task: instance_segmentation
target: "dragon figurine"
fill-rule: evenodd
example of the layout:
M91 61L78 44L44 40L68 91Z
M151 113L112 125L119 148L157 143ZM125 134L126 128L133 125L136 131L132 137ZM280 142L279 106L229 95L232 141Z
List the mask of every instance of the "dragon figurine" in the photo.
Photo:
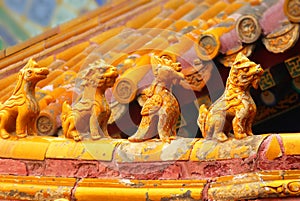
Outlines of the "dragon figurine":
M109 119L111 112L109 105L105 97L105 90L113 86L118 75L117 68L108 64L103 60L98 60L91 64L90 64L88 68L83 71L81 86L83 87L83 92L80 100L71 107L67 102L63 102L61 118L62 122L63 133L66 138L71 138L77 141L82 140L81 132L82 133L90 132L91 138L94 140L100 139L102 137L110 137L107 130L107 123Z
M201 105L199 110L198 125L204 138L209 139L216 139L219 141L227 141L229 132L233 129L234 137L238 139L253 135L252 130L252 125L256 112L256 106L250 94L250 85L257 89L260 78L263 73L263 70L260 65L249 60L246 56L239 52L232 66L226 84L225 90L221 97L212 104L208 110L205 105Z
M184 75L180 72L182 68L180 63L173 62L173 60L169 57L164 55L160 57L153 55L151 58L152 70L154 75L154 79L150 87L145 90L145 95L148 97L142 108L141 113L142 117L141 122L136 133L132 136L128 138L129 141L134 142L139 142L144 141L153 137L159 135L160 139L165 142L169 142L176 137L176 124L180 114L180 108L177 100L170 90L172 85L177 83L181 80L184 79Z
M24 67L20 71L18 77L17 83L12 95L2 104L0 106L0 136L4 139L9 138L11 133L15 131L18 138L25 138L28 134L33 135L37 135L35 123L40 111L39 105L36 99L35 94L35 88L37 83L41 80L45 79L49 73L49 70L45 67L41 67L31 58Z

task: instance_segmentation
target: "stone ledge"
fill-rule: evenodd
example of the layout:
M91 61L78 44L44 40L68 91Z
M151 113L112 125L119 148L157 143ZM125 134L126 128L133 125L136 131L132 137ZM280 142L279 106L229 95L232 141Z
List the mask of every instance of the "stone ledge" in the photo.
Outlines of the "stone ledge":
M28 176L9 176L0 176L0 199L3 200L54 200L60 198L64 198L69 200L71 197L72 190L77 179L71 178L60 178L46 177L44 178Z
M200 140L196 142L191 153L190 161L194 161L219 160L225 159L244 158L248 158L256 154L257 154L259 147L263 140L270 135L257 135L240 140L234 139L230 139L222 143L212 140Z
M172 143L165 143L160 140L152 140L140 143L133 143L126 140L122 141L116 149L114 158L116 162L140 162L163 161L173 161L182 160L187 161L190 157L191 150L193 150L193 145L200 139L182 138L177 139L170 142Z
M237 159L245 159L257 156L260 149L263 149L259 156L272 160L280 157L284 154L288 156L299 155L300 153L297 144L300 139L296 134L267 134L251 136L241 140L231 139L225 142L221 143L212 140L185 138L179 138L170 142L172 143L165 143L156 139L138 143L132 143L125 139L101 139L96 141L88 140L80 142L76 142L69 139L57 137L48 137L32 136L22 139L18 139L14 138L6 140L0 139L0 158L23 159L33 160L58 159L88 160L103 161L114 161L120 163L172 161L203 161Z
M35 160L43 160L45 159L45 155L47 151L50 144L49 140L46 139L48 138L38 137L27 137L29 138L20 139L18 140L13 138L11 139L6 140L0 139L0 158L24 159Z
M288 171L264 171L219 177L212 177L205 180L192 179L188 180L142 180L120 179L112 179L84 178L80 179L70 178L44 177L20 176L0 176L0 200L7 200L15 199L24 200L54 200L60 198L64 198L68 200L105 200L118 201L124 199L135 201L142 200L177 200L182 201L187 200L191 201L200 200L217 200L221 201L250 199L261 200L268 198L267 200L278 200L279 198L287 200L292 200L300 195L300 189L299 170L290 170Z
M104 139L97 141L90 141L76 142L70 139L60 138L59 142L55 140L49 143L49 147L45 154L45 158L62 159L88 160L111 161L113 158L113 153L117 145L123 140L114 140Z
M151 200L231 200L254 199L263 200L272 197L286 198L290 200L300 195L300 158L297 146L299 139L298 134L267 134L249 137L241 140L231 139L222 143L200 139L179 138L169 143L164 143L159 140L152 140L140 143L130 143L124 139L103 139L96 141L84 141L78 143L65 138L37 137L33 136L23 139L0 140L1 147L0 152L0 200L16 199L29 200L35 199L52 200L58 198L64 198L68 200L100 200L104 199L117 200L126 197L133 201L146 199Z
M197 179L207 179L207 178L274 170L282 170L300 169L300 157L297 149L291 148L297 145L299 135L295 134L268 134L249 137L245 139L239 140L232 139L222 143L200 139L179 138L169 143L164 143L159 140L151 140L146 142L136 143L130 143L124 139L103 139L96 141L91 141L75 142L71 140L63 138L45 137L30 137L23 139L0 140L0 174L5 175L53 176L58 177L95 178L128 179L154 180L159 179L167 180L172 179L186 180Z
M285 171L267 171L235 175L230 176L220 177L210 183L210 187L207 194L209 199L218 200L233 200L252 199L259 198L282 197L296 197L300 195L300 188L299 170L289 170Z

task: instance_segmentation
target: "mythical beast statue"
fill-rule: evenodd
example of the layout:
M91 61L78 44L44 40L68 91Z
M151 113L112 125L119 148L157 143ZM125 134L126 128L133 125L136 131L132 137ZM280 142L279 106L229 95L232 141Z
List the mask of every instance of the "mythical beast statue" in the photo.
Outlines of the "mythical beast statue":
M39 105L35 97L35 88L37 83L41 80L45 79L49 73L48 69L44 67L40 67L33 59L30 59L24 67L20 70L16 86L10 98L0 105L0 134L2 138L9 138L11 133L15 131L17 136L17 137L21 138L25 137L29 134L33 135L37 135L35 123L40 111Z
M207 109L205 105L201 105L199 110L198 125L204 138L209 139L216 139L219 141L227 141L229 132L233 129L235 139L240 139L252 135L252 125L256 112L256 106L250 94L250 88L251 84L254 88L258 87L260 77L263 73L261 66L251 61L241 53L239 53L236 58L231 68L226 84L225 90L222 96Z
M154 54L151 58L152 69L154 76L154 80L151 85L146 91L146 95L148 98L143 106L141 113L142 119L137 131L134 135L127 139L132 142L137 142L144 141L158 135L162 141L168 142L176 137L176 124L180 114L180 108L177 100L171 91L171 86L175 83L185 78L181 71L181 64L173 62L168 56L159 57Z
M81 99L71 107L67 102L63 102L61 118L62 122L63 133L65 137L74 139L76 141L82 140L81 132L82 133L90 132L90 137L94 140L100 139L102 137L110 137L107 130L107 123L109 119L111 112L109 105L105 97L105 90L113 86L118 75L117 68L106 63L102 60L98 60L90 65L83 73L81 86L83 87L83 91Z

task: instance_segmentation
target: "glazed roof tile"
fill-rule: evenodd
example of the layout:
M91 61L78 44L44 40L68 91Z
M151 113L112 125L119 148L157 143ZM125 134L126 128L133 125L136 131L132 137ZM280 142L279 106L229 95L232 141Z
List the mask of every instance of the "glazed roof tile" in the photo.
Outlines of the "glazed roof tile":
M148 4L152 3L148 1L140 1L132 3L127 6L123 6L125 1L121 1L112 5L109 4L87 14L70 21L46 32L36 37L34 37L24 42L12 47L7 48L1 52L2 56L8 57L11 54L13 54L25 48L31 47L34 44L40 41L47 39L45 48L47 48L79 33L85 32L86 30L96 26L97 24L105 22L127 12L132 12L132 10L137 9ZM188 13L185 12L190 12L194 7L203 4L210 4L210 8L200 15L196 19L211 20L215 16L223 11L228 14L236 10L233 5L240 5L245 3L248 1L237 1L239 2L231 1L224 2L222 1L186 1L188 2L180 1L181 2L175 1L170 1L163 4L165 8L171 8L175 10L168 18L177 20L183 15ZM159 5L150 10L143 14L140 19L141 23L145 24L149 20L144 16L153 17L147 13L153 11L155 16L161 9ZM128 21L126 25L127 27L138 26L133 24L133 23L137 24L138 19L133 19ZM4 66L11 63L9 62L2 64ZM263 5L265 2L264 0L261 4ZM72 28L72 31L69 30Z
M69 139L46 137L48 136L40 137L33 136L16 141L15 139L6 140L0 139L1 148L0 152L0 156L5 158L39 160L52 159L73 159L109 161L116 161L120 163L127 163L165 161L175 161L179 160L186 161L196 161L201 162L213 160L222 160L250 158L256 157L260 160L267 158L272 162L284 155L288 156L299 155L300 151L298 147L299 141L297 135L288 133L282 133L280 134L269 134L255 135L251 138L247 138L240 140L232 139L222 143L203 139L179 138L170 143L166 143L155 139L139 143L130 143L124 139L102 139L98 141L93 141L89 140L80 142L79 143ZM38 150L35 152L31 152L33 145ZM60 155L56 150L60 149Z
M77 73L90 63L100 58L119 67L122 74L130 65L123 69L124 63L131 56L139 57L150 52L175 54L182 63L185 75L192 74L195 70L189 69L195 60L208 60L217 59L226 66L230 65L231 58L239 51L247 51L248 56L252 53L253 45L263 42L269 51L275 53L289 50L298 40L300 20L290 14L287 6L292 0L264 0L258 1L238 0L234 1L202 0L141 0L128 2L124 0L107 4L95 10L54 28L15 46L0 51L0 77L4 83L0 86L1 96L1 101L5 100L12 89L18 70L32 57L37 60L40 65L47 66L52 70L47 78L39 83L37 87L42 88L54 82L56 77L63 76L65 71L73 71ZM254 23L258 32L247 33L247 28L243 27L242 22ZM278 44L279 37L290 37L290 42L286 44ZM201 91L203 85L191 87L197 91ZM247 34L251 36L250 40L246 38ZM179 56L184 58L180 60ZM54 85L58 86L63 83Z
M4 77L14 72L14 68L18 69L24 64L29 57L35 57L42 65L49 65L54 59L61 59L67 61L92 43L100 44L120 33L127 27L136 31L143 27L167 29L174 31L180 31L188 26L194 25L199 27L199 22L201 22L200 31L201 34L201 28L206 29L220 26L221 22L237 14L241 15L253 12L263 12L260 10L266 10L260 18L259 22L262 27L264 34L271 33L282 25L281 20L288 19L283 10L283 6L287 1L282 0L278 1L271 1L267 0L263 1L215 1L217 0L195 1L190 0L182 1L169 1L157 0L155 1L143 0L131 2L120 1L106 5L75 19L47 31L42 34L17 45L1 51L0 56L0 69L6 68L0 74ZM122 43L133 42L134 44L124 49L127 53L156 39L155 37L161 33L158 31L151 30L146 33L148 37L142 37L138 42L130 41L128 38L121 41L114 41L122 47ZM109 49L104 49L103 54L109 51ZM275 15L271 15L275 12L280 14ZM205 8L199 11L199 7ZM244 12L246 6L248 11ZM120 53L123 49L118 49ZM78 41L81 41L79 45ZM221 46L223 45L221 40Z

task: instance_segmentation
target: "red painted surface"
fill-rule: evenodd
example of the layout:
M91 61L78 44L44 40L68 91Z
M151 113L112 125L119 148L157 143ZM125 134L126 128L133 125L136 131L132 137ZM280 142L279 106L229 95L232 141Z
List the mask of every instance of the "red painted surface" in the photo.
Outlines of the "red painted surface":
M26 164L25 162L19 160L7 159L0 159L0 174L14 175L18 175L23 176L27 175Z
M41 176L69 177L76 178L101 178L124 179L160 180L163 179L208 179L214 177L229 175L233 175L245 173L258 172L264 170L283 170L300 169L300 156L289 156L284 154L283 147L280 136L275 134L268 137L263 141L258 151L258 153L244 159L239 158L223 160L191 161L169 161L147 162L124 162L119 163L113 160L109 162L99 161L67 159L46 159L43 161L21 160L15 159L0 159L0 174L5 175L18 175ZM277 138L282 150L282 155L273 160L268 160L265 154L270 145L272 138Z
M282 141L279 135L273 135L269 137L261 144L260 149L259 153L258 151L258 156L256 160L256 169L261 170L285 170L300 169L300 157L299 155L289 156L284 154L284 149ZM281 148L282 154L283 155L273 160L268 160L266 156L265 155L266 150L270 149L269 148L272 137L276 137L278 141Z

